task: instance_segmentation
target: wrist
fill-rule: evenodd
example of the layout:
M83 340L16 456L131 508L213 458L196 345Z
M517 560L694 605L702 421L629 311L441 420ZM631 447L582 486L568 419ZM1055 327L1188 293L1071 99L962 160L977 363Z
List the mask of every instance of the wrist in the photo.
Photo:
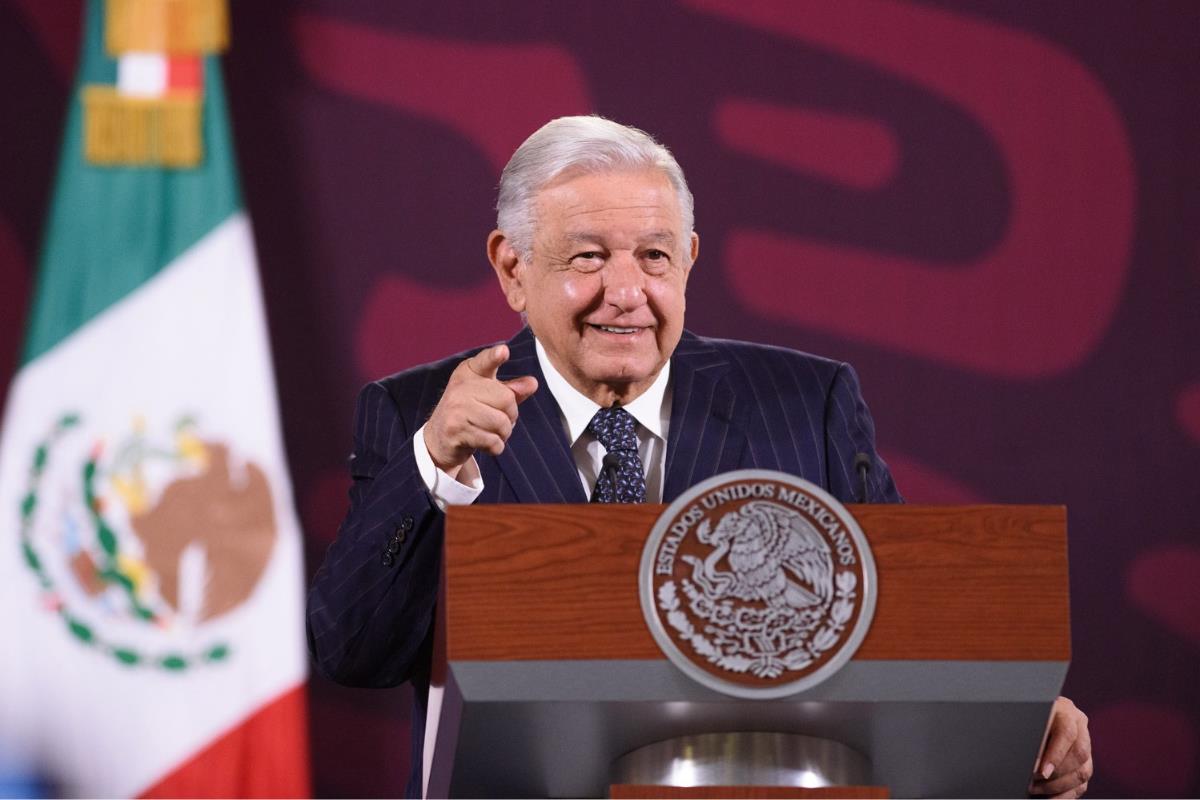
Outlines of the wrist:
M469 457L467 461L451 470L443 470L448 475L453 478L458 482L466 486L472 486L479 483L480 479L480 472L475 458Z
M422 429L422 437L425 448L435 467L450 477L457 480L465 462L455 463L442 457L438 450L430 440L430 425L426 424Z

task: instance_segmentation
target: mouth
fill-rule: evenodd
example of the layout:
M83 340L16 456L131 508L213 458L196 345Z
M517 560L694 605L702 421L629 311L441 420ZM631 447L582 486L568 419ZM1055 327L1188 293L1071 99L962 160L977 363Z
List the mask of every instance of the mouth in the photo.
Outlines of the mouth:
M649 329L646 327L604 325L588 323L591 328L605 334L620 336L635 336L639 333Z

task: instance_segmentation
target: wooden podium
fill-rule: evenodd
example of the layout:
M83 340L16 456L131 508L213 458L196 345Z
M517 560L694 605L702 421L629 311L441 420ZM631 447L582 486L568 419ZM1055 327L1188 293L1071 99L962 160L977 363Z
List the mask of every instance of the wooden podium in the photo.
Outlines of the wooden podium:
M725 696L689 679L665 658L645 624L638 594L638 567L648 533L665 506L493 505L449 509L426 758L427 794L432 797L605 797L610 791L612 763L625 753L657 741L695 734L743 731L795 733L835 740L869 759L872 781L897 797L1024 797L1052 704L1060 690L1070 659L1066 510L1057 506L847 506L869 539L878 570L878 602L872 627L853 659L836 675L805 692L779 700L751 701Z

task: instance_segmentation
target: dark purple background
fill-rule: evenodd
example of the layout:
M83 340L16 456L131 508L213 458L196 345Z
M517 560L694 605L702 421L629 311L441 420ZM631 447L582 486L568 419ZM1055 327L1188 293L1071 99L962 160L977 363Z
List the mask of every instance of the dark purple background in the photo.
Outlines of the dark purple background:
M593 111L646 128L673 148L695 191L702 252L690 286L689 326L698 332L778 343L849 360L858 368L901 489L915 502L1066 503L1070 509L1074 657L1066 691L1090 714L1098 758L1092 794L1195 795L1200 791L1200 237L1200 7L1193 2L1009 3L614 2L445 2L289 1L233 3L233 42L226 68L247 203L254 222L267 298L288 452L313 571L344 512L351 415L356 391L368 379L513 332L517 324L494 285L483 255L499 168L522 138L553 115ZM0 97L0 390L12 376L78 45L78 2L10 0L0 7ZM406 690L355 692L314 679L310 692L315 787L323 795L396 795L407 771Z

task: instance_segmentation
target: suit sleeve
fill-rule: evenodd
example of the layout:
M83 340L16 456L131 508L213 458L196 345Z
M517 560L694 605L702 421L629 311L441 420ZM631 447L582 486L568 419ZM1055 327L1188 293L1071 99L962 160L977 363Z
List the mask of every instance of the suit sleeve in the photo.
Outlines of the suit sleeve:
M903 498L898 491L887 465L876 451L874 423L862 394L856 373L849 364L842 363L836 372L828 396L825 414L826 459L829 487L832 494L843 502L862 502L862 483L855 466L857 454L864 453L872 460L867 479L868 494L866 503L903 503Z
M404 681L427 660L440 573L444 515L436 507L417 468L410 431L389 391L379 383L368 384L359 395L356 413L349 511L312 582L307 605L307 632L310 651L319 673L341 684L365 687L394 686Z

